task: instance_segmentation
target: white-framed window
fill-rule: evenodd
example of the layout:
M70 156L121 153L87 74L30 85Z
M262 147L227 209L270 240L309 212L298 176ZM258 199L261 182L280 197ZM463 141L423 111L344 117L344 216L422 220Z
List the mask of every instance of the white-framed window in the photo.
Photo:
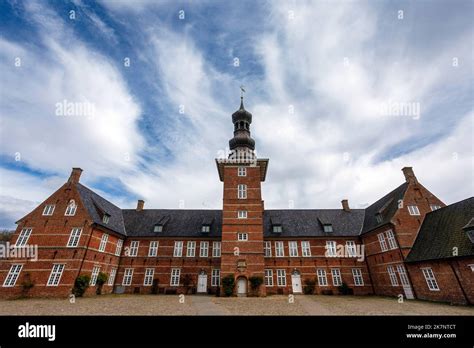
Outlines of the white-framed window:
M209 251L209 242L207 241L201 241L200 244L200 257L208 257Z
M407 275L406 271L403 265L398 263L397 268L399 274L400 280L403 286L410 286L410 282Z
M15 245L18 247L23 246L25 246L32 232L32 228L23 228L21 232L20 233Z
M175 241L174 247L174 251L173 256L176 257L182 257L183 249L183 241Z
M434 274L431 268L422 268L422 271L429 289L431 291L438 291L440 290Z
M311 256L311 252L310 243L309 241L303 241L301 242L302 256L305 257L309 257Z
M439 205L432 204L430 205L431 211L434 211L439 209L442 207Z
M108 278L108 282L107 285L112 286L114 285L114 283L116 275L117 269L115 268L111 268L110 273Z
M408 205L408 210L410 215L420 215L420 213L418 207L415 205Z
M356 248L355 241L346 241L346 251L348 256L351 257L355 257L356 255Z
M126 268L124 271L124 275L122 285L125 286L130 286L132 283L134 269L132 268Z
M146 268L145 270L144 281L143 285L146 286L151 286L153 282L154 272L155 272L154 268Z
M341 286L342 284L342 279L340 269L334 268L330 270L332 271L331 272L333 284L335 286Z
M82 228L77 227L73 227L75 228L72 228L69 239L67 245L67 247L77 247L77 246L79 242L82 231Z
M55 209L55 205L53 204L47 204L49 205L45 205L42 215L45 216L49 216L53 215L54 209Z
M271 245L271 241L264 241L264 257L270 257L272 256Z
M273 281L273 270L271 269L265 269L264 272L264 282L265 286L270 287L274 286Z
M123 240L121 239L117 240L117 241L115 253L116 256L120 256L123 244Z
M246 233L238 233L237 236L238 241L248 241L248 234Z
M282 225L273 225L272 227L273 233L282 233Z
M21 272L23 265L21 264L12 264L6 278L5 279L3 285L3 287L11 287L15 286L17 280Z
M106 246L109 236L108 234L103 234L101 240L99 247L99 249L98 249L100 252L104 252L106 247Z
M91 286L95 286L96 284L97 278L100 271L100 266L94 266L92 271L89 285Z
M132 257L137 256L138 254L139 245L139 241L131 241L130 245L129 256Z
M284 246L283 241L276 241L275 244L275 256L278 257L284 257Z
M336 247L337 249L336 242L337 241L326 241L326 254L328 257L332 257L337 256L337 252Z
M354 285L357 286L363 286L364 284L362 273L361 269L357 268L353 268L352 271L354 281Z
M387 266L387 270L389 275L390 281L392 286L398 286L398 279L395 271L393 267L393 266L389 265L391 266Z
M102 221L104 224L108 224L108 223L110 220L110 215L106 214L104 214L102 220Z
M74 200L70 200L68 203L65 213L65 216L74 216L76 212L77 208L77 206Z
M247 197L247 185L243 184L239 184L237 188L238 190L238 199L246 199Z
M194 241L188 241L187 244L187 250L186 257L195 257L196 242Z
M157 225L154 225L154 231L155 233L159 233L163 232L163 225L159 224L155 224Z
M385 240L385 236L384 233L380 233L376 236L378 236L378 240L380 245L381 250L384 251L388 250L387 245Z
M317 269L317 273L318 283L319 286L328 286L326 270L324 269Z
M245 177L247 174L246 167L238 167L238 176L243 177Z
M332 224L324 224L323 227L325 233L331 233L333 232L333 228Z
M58 286L60 282L61 277L64 270L65 266L64 264L54 264L51 271L47 284L47 286Z
M157 256L159 243L158 241L150 241L149 248L148 256L151 257L155 257Z
M170 285L171 286L179 286L180 280L180 269L178 268L172 268L171 272Z
M212 256L215 257L220 257L221 255L221 242L213 242L213 252Z
M386 230L387 239L389 248L392 249L396 249L397 247L397 245L394 234L392 230L388 230L387 232Z
M375 215L377 223L382 223L383 219L383 215L382 217L381 213L378 213Z
M286 286L286 271L283 269L277 269L277 286L282 287Z
M292 257L298 257L298 253L297 242L295 241L290 241L289 244L289 256Z
M241 219L247 219L247 211L245 210L239 210L238 213L238 218Z
M202 225L201 230L202 233L210 233L210 225Z
M211 286L220 286L220 269L212 269L211 278Z

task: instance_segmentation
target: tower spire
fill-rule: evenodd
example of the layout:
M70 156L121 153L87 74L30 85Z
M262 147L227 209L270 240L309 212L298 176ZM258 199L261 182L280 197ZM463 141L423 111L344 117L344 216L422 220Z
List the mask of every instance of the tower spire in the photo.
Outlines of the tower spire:
M243 151L247 152L249 151L253 152L255 148L255 141L251 138L250 129L250 125L252 122L252 114L244 108L243 100L245 91L244 86L240 86L241 94L241 102L239 110L238 110L232 114L232 121L234 125L234 136L229 142L229 146L230 150Z

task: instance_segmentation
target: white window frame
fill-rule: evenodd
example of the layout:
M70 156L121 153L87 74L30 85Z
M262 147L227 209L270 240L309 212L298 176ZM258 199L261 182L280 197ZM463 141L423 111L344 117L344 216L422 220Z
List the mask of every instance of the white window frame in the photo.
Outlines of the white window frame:
M108 279L107 285L109 286L113 286L114 284L115 279L117 270L117 268L111 268Z
M186 257L195 257L196 253L196 242L194 241L187 241Z
M247 172L246 170L247 168L242 166L240 167L238 167L238 175L239 177L243 177L247 176Z
M70 200L67 205L67 207L64 215L67 216L74 216L76 213L77 209L77 205L74 200Z
M240 242L244 242L248 241L248 233L237 233L237 240Z
M211 286L220 286L220 269L212 269L211 276Z
M239 210L238 213L238 219L247 219L248 217L248 212L245 210Z
M110 220L110 215L106 214L104 214L102 220L102 221L104 224L108 224Z
M272 287L274 286L273 277L273 270L271 269L265 269L264 272L264 283L266 287Z
M390 266L387 266L387 271L389 275L390 280L392 287L399 286L397 275L395 271L395 270L392 265L388 265Z
M212 256L215 257L221 257L221 242L215 241L213 243L213 247Z
M247 199L247 185L243 184L238 184L237 187L238 194L237 197L239 199Z
M364 282L362 272L363 271L359 268L353 268L352 271L354 283L355 286L364 286Z
M148 255L150 257L156 257L158 255L158 251L159 243L158 241L150 241Z
M286 280L286 270L284 269L277 269L277 286L280 287L285 287L287 283Z
M388 245L388 247L392 250L397 248L397 245L393 231L390 229L391 230L387 230L386 233Z
M124 273L123 281L122 282L122 286L131 286L132 284L134 269L135 268L125 268Z
M419 216L420 214L420 213L419 209L417 205L407 205L407 209L408 209L410 215L415 216Z
M302 256L305 257L311 257L311 249L310 242L308 241L301 241Z
M12 264L3 284L3 287L14 287L18 279L20 274L23 267L23 264Z
M200 244L200 257L208 257L209 255L209 242L207 241L201 241Z
M65 264L53 264L50 275L47 282L47 286L58 286L60 282L65 266Z
M264 241L264 257L271 257L272 255L271 241Z
M182 257L183 253L183 241L175 241L173 255L173 257Z
M331 271L332 281L334 286L341 286L343 282L342 283L342 278L340 269L338 268L332 268Z
M298 257L298 245L297 241L290 241L288 242L289 250L289 256L292 257Z
M328 257L333 257L337 256L337 245L336 241L326 241L326 252Z
M421 268L423 274L429 290L432 291L440 291L440 289L436 279L433 271L432 268L428 267L426 268Z
M153 280L155 269L153 268L146 268L145 270L143 286L150 286L153 284Z
M284 251L284 242L282 241L275 241L275 257L283 257L285 256Z
M172 268L171 271L170 282L170 286L179 286L180 282L180 275L181 269L179 268Z
M383 252L388 250L388 247L385 238L385 234L382 232L377 234L378 239L381 250Z
M326 270L324 269L318 268L317 271L318 285L323 287L328 286L327 275Z
M15 244L17 247L25 246L27 242L30 237L32 232L32 228L23 228L19 235Z
M94 266L91 273L91 276L89 284L91 286L95 286L96 284L97 278L100 271L101 266Z
M405 286L410 286L410 282L404 266L401 264L397 264L397 269L400 279L402 285Z
M108 234L104 233L102 236L98 250L98 251L103 252L105 251L109 236Z
M351 257L356 257L356 253L357 253L355 241L346 241L346 251L348 256Z
M55 204L49 204L45 205L42 215L45 216L52 216L54 212L55 208Z
M430 204L430 208L432 212L433 211L437 210L441 208L441 206L436 204Z
M70 234L69 239L67 243L67 247L77 247L79 243L82 232L82 228L78 227L73 227Z
M120 256L123 245L123 241L122 239L118 239L117 241L115 253L116 256Z
M140 241L135 241L137 240L130 242L129 257L136 257L138 254Z

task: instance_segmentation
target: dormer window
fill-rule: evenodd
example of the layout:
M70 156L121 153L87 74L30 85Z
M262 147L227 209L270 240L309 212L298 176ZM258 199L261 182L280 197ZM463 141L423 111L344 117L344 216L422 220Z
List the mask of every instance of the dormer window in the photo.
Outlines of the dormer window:
M106 214L104 214L102 220L103 223L106 224L108 223L110 219L110 215Z
M157 233L161 233L163 230L163 225L159 224L156 224L154 227L154 232Z
M325 233L329 233L333 232L333 228L332 224L324 224L323 227Z
M201 232L204 233L210 233L210 225L202 225Z
M468 223L467 225L463 227L463 229L467 235L470 241L474 244L474 218L472 218Z
M381 223L383 219L381 214L379 213L378 213L375 215L377 223Z
M273 233L282 233L282 225L273 225Z

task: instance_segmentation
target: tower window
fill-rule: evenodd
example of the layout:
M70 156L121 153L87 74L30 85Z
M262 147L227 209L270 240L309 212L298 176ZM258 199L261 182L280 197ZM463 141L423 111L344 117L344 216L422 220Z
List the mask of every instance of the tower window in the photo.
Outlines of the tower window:
M247 185L241 184L239 184L238 187L238 199L246 199L247 197Z
M242 211L238 211L238 218L241 219L246 219L247 217L247 211L243 210Z
M244 177L247 176L246 167L238 167L238 176Z

